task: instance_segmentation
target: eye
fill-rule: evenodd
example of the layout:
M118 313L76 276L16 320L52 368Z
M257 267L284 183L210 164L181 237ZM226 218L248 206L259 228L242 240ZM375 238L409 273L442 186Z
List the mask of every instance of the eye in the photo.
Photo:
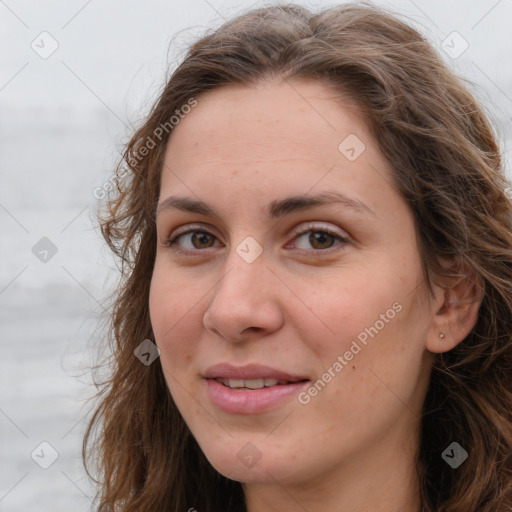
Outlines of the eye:
M217 237L211 233L203 229L195 229L189 225L187 230L172 235L166 243L167 247L171 247L178 252L196 252L197 250L206 249L213 247Z
M338 245L344 245L350 241L348 237L343 234L323 225L312 224L310 223L301 229L296 231L291 248L295 248L301 251L314 252L318 253L327 251ZM166 243L166 245L179 253L198 253L210 248L217 246L218 238L201 226L187 226L186 229L173 233ZM290 248L290 243L285 246L286 249Z
M337 245L342 245L349 242L348 237L332 229L322 225L308 224L306 227L296 232L296 236L294 246L300 250L309 250L314 249L316 252L328 250Z

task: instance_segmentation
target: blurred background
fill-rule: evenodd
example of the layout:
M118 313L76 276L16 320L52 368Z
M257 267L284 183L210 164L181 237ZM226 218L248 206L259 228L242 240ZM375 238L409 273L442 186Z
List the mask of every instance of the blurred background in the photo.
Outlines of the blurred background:
M95 222L95 211L123 144L143 118L164 84L165 73L177 65L189 44L206 31L252 7L268 3L241 0L135 1L61 0L0 0L0 183L0 321L2 352L0 359L0 431L3 445L0 454L0 512L81 511L93 510L94 489L86 477L81 461L81 445L88 408L87 400L94 392L90 370L101 335L98 329L107 293L116 281L115 262L103 244ZM512 142L512 38L510 30L511 0L392 0L374 2L408 16L430 39L457 73L471 81L473 91L495 121L510 176L510 150ZM296 2L317 10L344 2Z

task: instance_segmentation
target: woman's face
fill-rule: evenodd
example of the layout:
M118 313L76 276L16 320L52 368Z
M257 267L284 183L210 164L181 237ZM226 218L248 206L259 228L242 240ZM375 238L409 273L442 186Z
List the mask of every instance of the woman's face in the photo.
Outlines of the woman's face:
M412 457L418 441L417 431L432 360L424 344L431 333L434 314L423 281L413 218L403 199L393 188L390 169L358 112L333 100L333 94L319 82L302 80L253 87L227 86L200 96L196 107L173 129L166 152L157 217L158 246L150 294L151 320L165 378L176 405L210 463L225 476L247 483L311 484L316 479L325 483L327 476L355 474L362 470L378 472L393 466L403 452Z

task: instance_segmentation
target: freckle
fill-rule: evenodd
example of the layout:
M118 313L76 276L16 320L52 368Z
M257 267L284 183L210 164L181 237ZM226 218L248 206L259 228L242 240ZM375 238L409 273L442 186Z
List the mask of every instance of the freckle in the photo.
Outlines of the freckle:
M352 365L352 369L356 370L355 369L355 365Z

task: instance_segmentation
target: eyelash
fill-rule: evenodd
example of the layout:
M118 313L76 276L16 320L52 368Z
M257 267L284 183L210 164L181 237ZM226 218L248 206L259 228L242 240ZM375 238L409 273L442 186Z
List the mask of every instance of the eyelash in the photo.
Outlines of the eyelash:
M320 233L327 234L337 239L339 243L325 249L297 249L301 252L313 253L315 257L320 257L324 254L329 252L337 246L346 244L350 242L349 238L341 236L341 235L326 227L308 223L303 229L299 230L294 233L294 240L308 233ZM180 249L176 242L179 238L189 234L198 233L206 234L212 236L218 240L218 238L207 230L199 226L197 226L180 233L166 241L165 245L178 253L195 256L200 256L200 254L193 254L203 252L211 247L201 250L203 249L186 250Z

